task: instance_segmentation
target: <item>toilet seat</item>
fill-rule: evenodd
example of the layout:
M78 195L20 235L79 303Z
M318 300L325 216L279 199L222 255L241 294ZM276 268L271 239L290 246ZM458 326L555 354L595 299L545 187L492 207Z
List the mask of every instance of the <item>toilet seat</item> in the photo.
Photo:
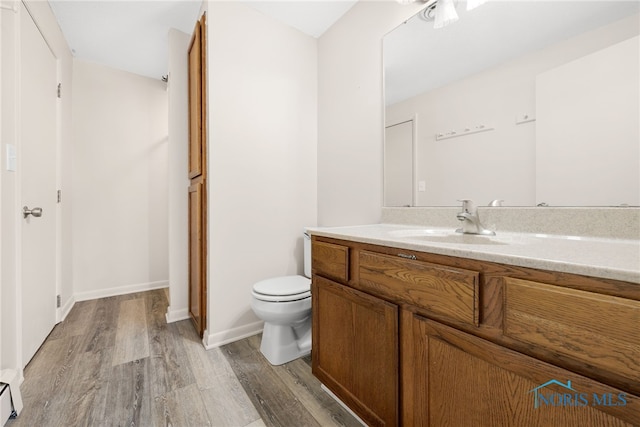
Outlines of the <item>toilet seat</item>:
M298 300L310 297L311 294L310 289L311 280L303 276L298 275L294 276L287 276L268 279L258 282L254 284L252 293L255 298L263 301L276 302L285 302Z

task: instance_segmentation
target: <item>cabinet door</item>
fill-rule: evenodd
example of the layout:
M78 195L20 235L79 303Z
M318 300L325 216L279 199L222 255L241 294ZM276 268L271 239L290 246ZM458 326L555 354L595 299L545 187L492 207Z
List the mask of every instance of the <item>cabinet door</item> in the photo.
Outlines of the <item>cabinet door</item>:
M203 337L207 317L205 265L206 255L206 192L207 188L206 181L207 171L206 162L207 142L206 119L207 115L206 90L206 13L195 26L194 33L188 51L189 82L188 80L189 98L189 146L188 175L191 180L189 190L189 312L199 335Z
M188 83L189 105L189 178L192 179L205 174L206 124L206 30L206 15L203 15L200 21L196 24L188 51Z
M413 378L406 393L403 393L403 424L408 425L431 426L518 426L625 426L640 425L640 398L579 375L502 347L430 320L415 315L411 322L413 343L412 356L406 364L403 378Z
M204 203L205 199L204 186L204 181L201 177L192 181L192 185L189 188L189 313L199 335L202 337L204 332L206 317L206 297L205 240Z
M370 426L397 426L398 402L398 310L397 306L348 287L314 275L312 284L313 312L313 342L312 361L313 373L334 393Z

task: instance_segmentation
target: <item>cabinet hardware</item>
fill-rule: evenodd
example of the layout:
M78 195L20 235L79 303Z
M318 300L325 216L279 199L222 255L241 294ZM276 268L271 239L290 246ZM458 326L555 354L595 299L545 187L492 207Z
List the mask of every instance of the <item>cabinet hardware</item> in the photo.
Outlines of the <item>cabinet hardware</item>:
M398 253L397 255L400 257L413 260L416 260L417 258L416 256L412 254L408 254Z

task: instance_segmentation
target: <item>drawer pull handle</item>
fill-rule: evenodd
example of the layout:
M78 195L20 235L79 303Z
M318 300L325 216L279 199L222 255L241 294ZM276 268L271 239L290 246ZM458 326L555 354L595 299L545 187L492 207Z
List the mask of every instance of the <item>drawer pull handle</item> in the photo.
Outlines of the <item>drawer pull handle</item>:
M417 258L416 256L412 254L408 254L398 253L398 256L404 258L414 260L418 259Z

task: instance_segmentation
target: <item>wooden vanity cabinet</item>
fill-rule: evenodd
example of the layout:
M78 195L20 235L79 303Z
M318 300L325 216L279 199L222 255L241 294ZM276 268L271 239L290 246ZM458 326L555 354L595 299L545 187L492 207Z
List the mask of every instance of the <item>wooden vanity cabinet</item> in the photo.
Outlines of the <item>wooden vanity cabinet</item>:
M312 245L313 374L369 425L440 426L640 426L640 285L631 283L526 268L313 236Z

